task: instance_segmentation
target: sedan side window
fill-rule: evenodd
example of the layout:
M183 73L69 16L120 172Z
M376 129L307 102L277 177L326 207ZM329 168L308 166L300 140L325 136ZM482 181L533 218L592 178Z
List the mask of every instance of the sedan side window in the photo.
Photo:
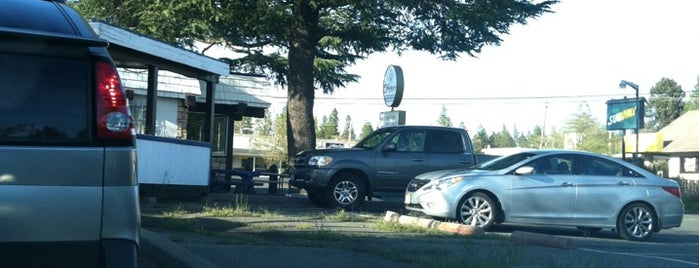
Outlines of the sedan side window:
M533 174L558 174L560 175L571 174L570 163L571 165L571 157L567 155L555 155L553 156L543 157L532 162L528 165L534 168Z
M605 159L594 157L584 156L578 158L576 162L576 168L580 175L605 176L623 176L622 169L624 168L620 165L612 162Z

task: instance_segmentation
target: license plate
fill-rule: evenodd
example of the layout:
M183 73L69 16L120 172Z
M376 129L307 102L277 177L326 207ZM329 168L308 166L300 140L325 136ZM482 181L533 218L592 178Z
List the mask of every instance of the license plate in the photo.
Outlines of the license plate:
M406 204L410 204L411 202L411 194L407 193L406 195L405 193L405 198L404 203Z

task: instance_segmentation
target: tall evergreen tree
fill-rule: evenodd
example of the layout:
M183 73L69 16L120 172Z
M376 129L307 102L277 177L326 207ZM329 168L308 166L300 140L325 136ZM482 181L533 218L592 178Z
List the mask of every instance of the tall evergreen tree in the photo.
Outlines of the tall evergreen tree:
M482 153L482 149L487 148L489 148L491 145L486 131L482 125L479 125L478 128L477 133L472 137L472 141L475 153Z
M448 117L446 108L443 104L440 114L440 115L436 122L438 126L440 126L451 127L452 125L451 119Z
M374 130L370 122L366 121L362 127L359 139L362 139L372 133Z
M345 126L342 133L341 134L342 139L355 140L356 138L355 132L354 131L352 122L350 114L345 117Z
M438 55L444 60L454 60L463 55L474 56L486 45L500 45L500 35L508 33L512 24L526 24L528 19L538 17L548 12L556 0L445 1L381 1L367 0L345 1L323 0L268 1L248 0L174 0L152 1L128 0L75 0L70 3L89 18L108 19L113 23L173 42L190 45L196 40L224 45L246 56L230 60L231 67L239 71L263 72L287 89L288 146L290 158L302 150L315 148L316 137L313 111L316 89L321 89L323 93L329 93L359 79L357 75L346 73L345 68L375 52L416 50Z
M328 117L324 115L322 118L321 124L319 124L316 128L316 136L321 139L328 139L330 135L327 132L328 128L326 126L328 123Z
M334 107L330 115L327 120L324 127L325 129L325 134L328 139L334 138L339 135L339 117L338 112Z
M656 131L666 126L680 116L684 110L684 105L683 98L685 97L685 93L679 84L673 80L668 78L663 78L653 86L650 90L651 95L649 101L649 109L648 113L649 117L649 127Z
M505 125L504 124L500 132L491 134L491 139L493 142L492 146L496 148L505 148L514 147L516 146L515 142L510 133L507 129Z
M694 90L692 90L689 97L685 103L684 106L684 112L688 111L697 110L699 109L699 75L697 78L697 83L694 87Z

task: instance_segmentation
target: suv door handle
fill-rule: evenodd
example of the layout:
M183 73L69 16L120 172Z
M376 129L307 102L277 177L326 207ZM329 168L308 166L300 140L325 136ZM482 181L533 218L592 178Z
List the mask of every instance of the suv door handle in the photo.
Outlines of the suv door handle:
M627 181L619 181L617 184L621 186L629 186L633 184Z
M568 187L573 186L573 183L569 182L563 182L561 185L561 186L566 187Z
M421 158L413 158L412 161L417 162L422 162L425 160Z

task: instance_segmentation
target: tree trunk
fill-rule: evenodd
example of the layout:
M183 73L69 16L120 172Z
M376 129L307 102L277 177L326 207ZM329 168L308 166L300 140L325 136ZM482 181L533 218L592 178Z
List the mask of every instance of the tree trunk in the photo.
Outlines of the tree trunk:
M289 164L293 164L296 154L301 151L315 148L316 142L313 112L315 88L314 90L313 66L316 50L315 34L317 30L318 20L318 13L309 6L308 0L299 0L294 3L294 16L292 24L292 33L288 55L289 63L288 84L287 123L287 135Z

